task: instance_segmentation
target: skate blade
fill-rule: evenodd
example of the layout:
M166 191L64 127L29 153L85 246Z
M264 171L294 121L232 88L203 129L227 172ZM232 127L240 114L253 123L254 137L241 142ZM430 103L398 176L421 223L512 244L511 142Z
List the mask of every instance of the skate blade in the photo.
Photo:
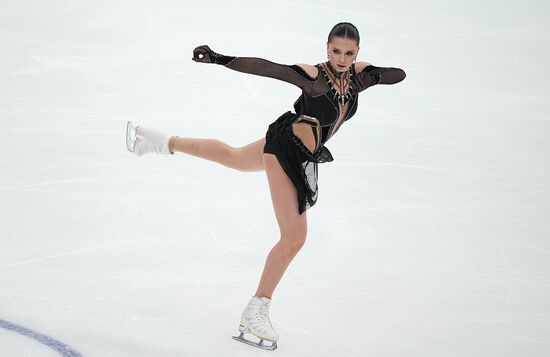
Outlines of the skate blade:
M127 123L126 140L127 150L133 153L133 150L136 138L136 129L132 124L129 120Z
M272 345L264 345L263 342L264 340L260 339L260 342L255 342L248 340L244 338L244 333L240 333L240 335L238 336L232 336L233 339L248 345L254 346L254 347L266 350L274 351L277 347L277 343L272 341Z

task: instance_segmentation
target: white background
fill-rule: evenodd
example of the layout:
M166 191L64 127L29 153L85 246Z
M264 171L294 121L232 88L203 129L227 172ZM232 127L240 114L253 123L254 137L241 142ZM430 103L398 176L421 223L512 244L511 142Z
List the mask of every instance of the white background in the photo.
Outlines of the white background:
M0 317L60 340L86 356L325 356L546 356L550 353L549 130L549 6L543 1L369 1L36 1L2 0L0 12ZM264 172L244 173L188 155L135 157L125 149L125 125L128 120L173 135L219 139L238 147L264 137L268 124L289 109L301 92L288 83L191 61L193 48L205 44L225 55L262 57L278 63L319 63L326 60L326 40L331 27L342 20L352 22L361 30L359 61L405 69L408 77L396 86L374 86L361 93L358 111L327 144L336 161L319 165L319 202L308 212L308 239L274 294L270 318L281 336L277 352L265 352L233 341L244 306L255 291L267 253L280 237ZM1 356L54 356L59 354L34 340L0 328Z

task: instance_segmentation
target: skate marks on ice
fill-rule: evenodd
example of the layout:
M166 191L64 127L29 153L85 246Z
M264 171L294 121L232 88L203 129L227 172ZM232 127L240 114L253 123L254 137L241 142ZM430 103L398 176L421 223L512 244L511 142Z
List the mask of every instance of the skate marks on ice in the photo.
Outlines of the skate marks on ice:
M0 328L2 328L19 334L30 338L44 345L45 345L58 352L64 357L83 357L80 353L63 343L50 337L33 330L24 327L4 320L0 319Z

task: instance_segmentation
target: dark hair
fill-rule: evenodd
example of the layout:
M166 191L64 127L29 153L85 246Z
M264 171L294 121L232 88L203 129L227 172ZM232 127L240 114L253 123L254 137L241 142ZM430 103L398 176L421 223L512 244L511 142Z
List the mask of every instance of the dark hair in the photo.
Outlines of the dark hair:
M358 29L352 24L348 22L340 22L333 27L329 34L328 38L328 42L331 42L334 37L340 37L354 40L357 42L357 46L359 46L360 37Z

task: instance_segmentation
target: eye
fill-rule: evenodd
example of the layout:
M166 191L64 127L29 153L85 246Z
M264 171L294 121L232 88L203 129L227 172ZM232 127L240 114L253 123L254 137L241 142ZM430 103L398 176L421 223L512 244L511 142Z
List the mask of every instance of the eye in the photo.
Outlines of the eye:
M334 53L339 53L339 51L337 50L333 50Z
M353 52L348 52L347 54L348 56L352 56L353 54Z

